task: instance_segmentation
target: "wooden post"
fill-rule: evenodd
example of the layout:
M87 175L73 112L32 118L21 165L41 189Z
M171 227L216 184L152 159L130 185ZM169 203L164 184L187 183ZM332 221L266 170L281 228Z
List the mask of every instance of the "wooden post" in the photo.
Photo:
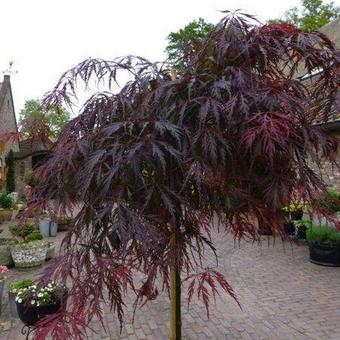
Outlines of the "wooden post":
M181 284L180 273L178 269L176 261L174 259L170 269L170 340L181 340ZM171 237L170 243L172 248L176 248L176 234L174 233ZM177 78L177 73L175 69L171 69L171 79L174 80ZM178 225L175 226L178 228Z

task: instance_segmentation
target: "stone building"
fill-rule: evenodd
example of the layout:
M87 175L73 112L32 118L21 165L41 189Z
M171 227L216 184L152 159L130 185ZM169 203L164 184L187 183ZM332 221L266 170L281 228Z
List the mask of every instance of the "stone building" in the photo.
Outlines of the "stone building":
M339 143L339 148L337 154L337 160L340 165L340 112L335 108L331 115L331 118L327 124L322 124L322 127L327 129L333 137L337 139ZM340 169L335 167L331 167L329 163L325 162L323 165L322 173L326 182L329 186L334 188L340 191ZM322 27L319 31L324 34L334 43L336 48L340 50L340 18L339 18ZM313 82L313 78L317 77L321 73L317 72L312 75L308 75L304 74L303 70L300 70L298 76L299 79L304 82ZM340 83L339 85L339 97L340 95Z
M9 75L4 75L3 82L0 83L0 135L10 133L14 133L18 132L18 129L15 114L14 106L13 97ZM6 158L8 153L11 149L15 152L19 152L19 145L17 141L13 140L4 142L5 141L0 142L0 191L4 189L5 185L6 169Z

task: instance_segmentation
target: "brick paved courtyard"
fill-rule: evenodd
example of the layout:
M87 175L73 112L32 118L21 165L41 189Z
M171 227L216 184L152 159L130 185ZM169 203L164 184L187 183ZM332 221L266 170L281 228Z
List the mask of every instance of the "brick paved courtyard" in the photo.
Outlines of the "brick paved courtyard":
M183 297L183 338L192 340L201 339L335 339L340 339L340 268L329 268L314 265L308 262L308 247L304 244L298 245L287 243L283 245L278 239L273 247L272 239L268 246L267 238L263 238L262 245L243 242L235 246L231 237L217 233L213 236L216 242L220 261L218 269L224 273L235 290L242 306L242 311L230 297L219 298L211 308L209 320L207 319L204 306L194 302L188 311L186 299ZM137 312L134 325L128 315L121 334L114 316L106 309L105 318L106 332L97 321L92 324L95 332L88 335L86 339L158 339L168 339L168 297L164 293L157 301L150 303ZM21 325L19 321L10 319L5 289L3 310L0 320L0 339L25 339L20 333ZM39 270L22 273L12 269L9 282L15 277L36 276ZM207 256L207 264L213 264L213 256ZM128 310L132 311L132 300L127 303ZM58 234L57 241L61 240L63 234Z

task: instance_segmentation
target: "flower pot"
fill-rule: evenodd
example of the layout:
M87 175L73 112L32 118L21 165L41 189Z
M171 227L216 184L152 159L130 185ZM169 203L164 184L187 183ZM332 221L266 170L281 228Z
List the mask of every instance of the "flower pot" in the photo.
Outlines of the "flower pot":
M5 281L4 279L0 281L0 313L1 315L2 305L2 300L4 285L4 281Z
M294 220L301 220L303 216L303 211L301 210L296 210L298 211L294 211L290 213L291 215L291 219Z
M295 234L295 226L293 222L285 222L284 225L284 229L287 235L292 236L296 235Z
M41 234L45 237L55 237L57 234L58 229L58 225L56 223L49 219L41 219L39 223L39 229Z
M64 232L69 230L70 223L58 223L58 232Z
M315 264L326 266L334 266L339 267L340 265L340 246L318 245L320 244L311 243L309 244L310 258L310 262L314 263Z
M298 239L306 240L306 235L307 227L305 226L299 226L298 228L297 226L297 230L296 234Z
M11 316L14 318L18 318L18 315L16 301L15 302L16 293L15 293L8 291L9 303Z
M56 313L60 309L61 303L60 301L55 302L57 303L41 306L28 306L25 304L16 302L18 315L21 321L27 326L32 326L36 324L42 318L47 315Z
M16 268L28 268L38 266L42 264L45 260L48 247L48 242L36 241L38 242L32 242L24 245L20 244L11 247L11 254Z
M48 245L48 247L46 255L46 260L49 260L53 258L55 254L55 244L53 242L49 242Z
M13 239L0 239L0 265L12 266L13 264L13 260L11 255L10 248L11 246L17 243L17 241Z

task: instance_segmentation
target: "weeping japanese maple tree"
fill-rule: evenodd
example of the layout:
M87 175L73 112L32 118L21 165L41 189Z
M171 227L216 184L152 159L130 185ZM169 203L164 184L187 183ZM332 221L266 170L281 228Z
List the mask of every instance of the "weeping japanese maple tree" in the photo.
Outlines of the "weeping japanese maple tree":
M226 279L216 269L204 268L201 261L204 248L215 249L210 236L212 216L218 216L222 232L229 232L237 239L248 237L258 239L257 228L259 224L283 235L281 208L289 203L293 192L298 192L302 199L309 200L314 193L326 189L322 179L312 168L321 164L323 158L335 164L336 142L314 122L317 118L327 122L331 107L335 105L339 78L339 52L322 33L305 33L288 24L261 25L248 15L226 13L181 74L174 78L167 69L141 58L129 57L112 60L88 59L64 74L56 86L44 99L48 105L72 105L78 82L92 83L93 78L113 86L120 71L127 72L131 79L117 91L98 92L87 100L78 116L65 127L56 144L53 155L36 173L38 180L29 203L29 209L47 207L64 212L78 206L73 225L62 243L62 255L48 267L42 280L53 278L68 285L68 302L59 313L49 316L41 322L36 334L37 338L43 338L50 332L55 339L82 338L84 329L95 315L101 317L101 301L105 299L119 319L123 321L125 293L136 294L136 306L156 297L161 289L169 290L172 269L178 284L189 277L188 300L197 295L208 305L210 294L221 292L235 296ZM313 83L304 84L294 78L297 69L302 67L310 74L317 69L322 71ZM179 326L173 339L181 339Z

